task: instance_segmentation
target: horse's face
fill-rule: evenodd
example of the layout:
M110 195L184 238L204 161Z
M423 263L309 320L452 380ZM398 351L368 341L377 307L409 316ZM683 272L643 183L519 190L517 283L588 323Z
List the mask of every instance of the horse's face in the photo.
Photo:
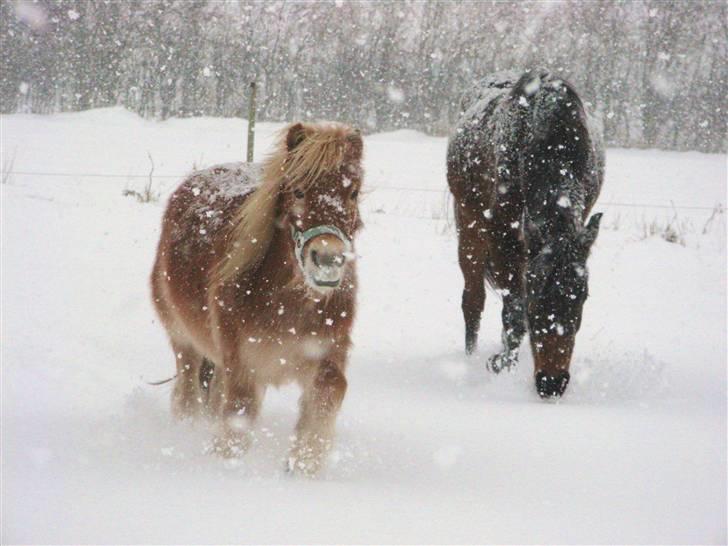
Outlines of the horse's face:
M595 214L590 221L575 237L554 243L541 244L529 261L526 276L526 302L530 336L537 374L542 373L545 381L563 382L562 386L553 386L558 392L568 380L568 372L576 336L581 324L584 304L588 296L588 277L587 260L590 248L597 236L601 214ZM529 246L532 250L537 237L531 230Z
M361 224L359 215L358 200L362 179L361 161L362 149L361 136L356 132L345 139L344 161L336 169L322 173L304 188L294 185L282 194L282 226L292 237L295 257L307 285L318 292L326 293L336 289L350 287L346 280L354 256L352 247L354 235ZM306 134L293 136L295 145L295 139L305 139ZM292 138L289 134L289 147ZM295 125L290 131L297 130Z

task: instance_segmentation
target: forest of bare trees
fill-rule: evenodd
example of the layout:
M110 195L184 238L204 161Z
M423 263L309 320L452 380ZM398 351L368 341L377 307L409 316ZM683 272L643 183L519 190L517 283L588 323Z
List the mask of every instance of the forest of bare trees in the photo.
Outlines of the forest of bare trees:
M728 9L723 1L685 1L439 2L435 1L321 2L178 0L135 1L41 0L0 2L0 111L46 113L121 105L145 117L164 119L173 116L245 116L249 81L258 81L258 115L261 120L334 119L355 123L370 132L404 128L420 129L432 134L447 134L459 114L459 98L468 86L490 71L543 65L571 79L602 120L607 142L612 145L726 151L726 84L728 80Z

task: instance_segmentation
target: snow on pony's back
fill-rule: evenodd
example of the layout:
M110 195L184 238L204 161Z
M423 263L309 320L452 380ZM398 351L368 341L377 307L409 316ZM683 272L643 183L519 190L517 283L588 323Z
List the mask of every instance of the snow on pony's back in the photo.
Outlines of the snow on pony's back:
M190 193L197 198L195 204L188 209L188 213L195 215L193 222L199 224L198 232L203 236L221 227L223 212L234 201L246 196L258 187L261 171L261 165L241 162L216 165L196 172L188 181Z

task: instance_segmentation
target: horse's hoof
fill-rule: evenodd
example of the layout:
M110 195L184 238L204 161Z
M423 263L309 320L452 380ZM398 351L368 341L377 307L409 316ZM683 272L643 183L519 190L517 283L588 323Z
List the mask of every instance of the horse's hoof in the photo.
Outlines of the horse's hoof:
M502 352L489 357L486 364L487 369L492 372L497 374L504 370L509 371L515 368L518 362L518 358L517 353L511 352Z
M549 375L544 372L540 371L536 375L535 381L538 394L542 398L557 398L562 396L566 389L570 379L570 375L567 370L556 375Z
M466 336L465 347L465 352L468 356L472 355L475 351L477 347L477 338L473 336Z

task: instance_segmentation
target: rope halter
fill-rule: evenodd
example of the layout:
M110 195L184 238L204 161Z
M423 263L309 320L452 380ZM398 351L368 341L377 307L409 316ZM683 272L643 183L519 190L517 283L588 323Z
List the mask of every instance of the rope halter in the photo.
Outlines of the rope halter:
M291 235L294 242L296 259L302 271L304 271L304 259L303 252L306 245L310 240L321 235L328 234L335 236L344 243L345 248L344 253L345 255L351 252L351 242L344 232L335 226L331 225L321 225L310 228L304 231L299 231L291 224Z

